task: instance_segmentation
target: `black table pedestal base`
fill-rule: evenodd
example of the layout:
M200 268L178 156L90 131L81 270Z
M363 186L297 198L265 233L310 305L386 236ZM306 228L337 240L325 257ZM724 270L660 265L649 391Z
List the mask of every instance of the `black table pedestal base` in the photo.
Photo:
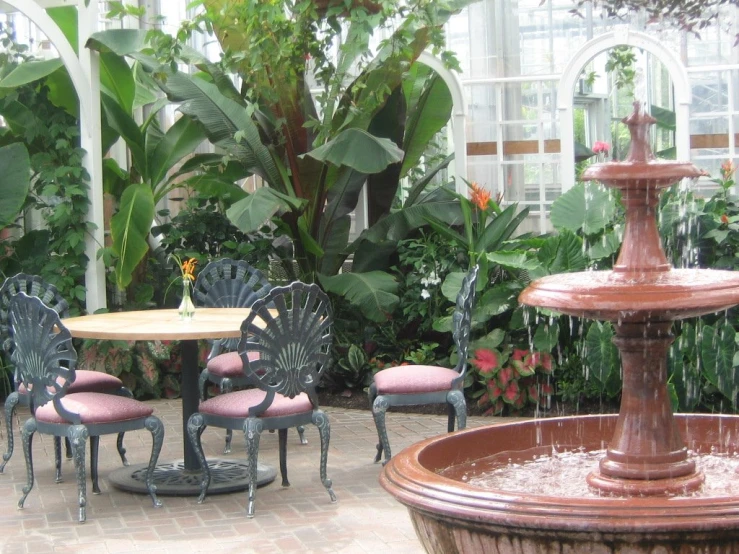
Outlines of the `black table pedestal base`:
M198 496L200 492L201 471L187 471L184 467L184 462L180 461L157 464L153 478L157 488L157 495L168 496ZM215 459L208 462L211 472L211 481L208 491L208 495L229 493L246 490L248 485L247 467L245 461ZM113 486L124 491L148 494L145 482L147 464L138 464L117 469L109 474L108 479ZM261 486L271 483L276 478L277 472L274 467L258 464L257 485Z

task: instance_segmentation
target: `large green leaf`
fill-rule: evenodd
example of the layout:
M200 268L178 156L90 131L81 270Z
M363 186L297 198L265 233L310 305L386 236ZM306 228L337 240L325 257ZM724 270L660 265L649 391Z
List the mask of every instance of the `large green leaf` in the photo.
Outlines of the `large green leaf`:
M0 147L0 166L2 170L0 174L0 196L2 200L0 204L0 229L5 227L14 221L21 211L30 188L30 161L28 152L23 144L17 143Z
M503 242L509 239L516 231L523 220L528 216L529 208L527 207L518 212L518 204L511 204L502 212L496 215L494 219L487 225L474 246L475 252L490 252L500 249Z
M736 332L730 324L726 322L719 327L715 328L709 325L704 326L702 330L701 346L702 364L705 376L720 392L734 403L739 385L737 368L734 367L733 361L736 350Z
M111 219L111 231L113 242L113 249L119 258L115 269L116 281L119 288L123 289L131 282L134 269L143 258L148 250L148 244L147 240L154 216L155 205L152 191L149 185L142 183L127 187L121 198L119 210Z
M620 359L617 347L613 344L614 333L612 325L608 323L595 322L590 325L585 341L584 363L588 369L588 375L597 382L603 392L612 374L619 375Z
M76 90L66 67L61 67L46 78L44 84L49 90L48 98L56 106L62 108L75 118L79 118L79 101Z
M56 23L75 52L78 53L79 49L79 29L77 9L76 6L61 6L63 7L49 8L46 11L52 20Z
M580 183L555 200L551 210L551 221L555 228L576 231L581 229L586 234L591 234L599 232L612 222L617 211L616 201L610 191L600 184L590 182L585 184Z
M50 60L30 61L21 63L0 81L0 88L16 88L23 85L37 81L47 76L56 71L64 65L60 58L55 58Z
M333 276L319 275L320 283L326 290L343 296L360 309L363 314L372 321L383 322L388 320L399 301L399 297L396 295L398 284L392 276L384 272L377 271L366 273L344 273Z
M423 94L408 116L403 146L405 153L401 170L401 177L406 176L409 170L417 165L421 157L426 151L430 142L437 133L447 125L451 116L453 101L447 85L439 75L434 73Z
M180 111L201 122L210 141L229 152L246 167L251 169L266 180L269 184L282 192L286 192L286 179L278 167L278 162L267 147L263 144L258 128L249 115L245 107L224 96L216 85L180 72L169 74L165 84L161 85L170 100L182 103Z
M183 116L174 123L166 132L148 159L148 164L151 182L155 187L164 180L171 169L185 157L193 153L198 146L207 138L201 125L187 116Z
M102 90L106 92L117 101L126 113L132 113L136 89L136 85L134 80L133 71L124 58L110 52L104 52L100 54L100 81Z
M306 154L314 159L325 162L329 162L337 166L347 166L360 172L368 174L377 173L383 170L390 164L400 162L403 157L403 151L388 139L376 137L361 129L349 128L342 131L332 140Z
M114 29L110 30L93 33L87 42L86 47L103 52L110 51L120 56L126 56L138 52L144 48L148 31L140 29Z
M127 113L123 109L116 100L104 93L101 97L103 109L109 126L123 138L131 153L133 165L145 181L149 181L149 174L145 150L145 141L144 136L135 120Z
M290 209L289 205L269 187L261 187L245 198L235 203L227 210L226 214L229 220L241 231L248 234L257 230L281 209Z

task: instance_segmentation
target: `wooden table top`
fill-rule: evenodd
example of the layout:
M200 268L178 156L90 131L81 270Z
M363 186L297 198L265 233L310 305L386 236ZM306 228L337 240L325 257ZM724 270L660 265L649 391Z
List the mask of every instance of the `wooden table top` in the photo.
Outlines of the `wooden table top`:
M195 315L191 321L181 321L177 309L163 309L102 313L62 319L62 322L74 338L113 340L189 340L239 337L241 324L251 311L247 308L196 308Z

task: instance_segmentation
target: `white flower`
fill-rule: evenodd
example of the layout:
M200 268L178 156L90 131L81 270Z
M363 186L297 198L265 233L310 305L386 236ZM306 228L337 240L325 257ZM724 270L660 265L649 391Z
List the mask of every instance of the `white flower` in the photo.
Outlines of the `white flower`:
M428 276L421 278L421 284L425 286L434 286L440 284L441 280L435 271L432 271Z
M423 289L421 293L421 298L425 300L426 299L430 298L431 295L427 289Z

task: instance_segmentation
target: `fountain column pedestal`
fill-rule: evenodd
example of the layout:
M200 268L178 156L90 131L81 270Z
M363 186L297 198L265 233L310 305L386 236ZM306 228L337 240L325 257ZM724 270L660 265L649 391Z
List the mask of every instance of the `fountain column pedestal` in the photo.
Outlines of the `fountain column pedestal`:
M605 494L621 496L647 496L680 494L699 489L704 481L704 475L696 470L695 462L688 459L688 453L674 419L667 389L667 352L673 340L670 321L640 321L636 322L622 322L616 325L616 337L614 341L621 354L623 373L623 388L619 417L605 457L599 462L599 470L592 472L587 479L589 485Z

